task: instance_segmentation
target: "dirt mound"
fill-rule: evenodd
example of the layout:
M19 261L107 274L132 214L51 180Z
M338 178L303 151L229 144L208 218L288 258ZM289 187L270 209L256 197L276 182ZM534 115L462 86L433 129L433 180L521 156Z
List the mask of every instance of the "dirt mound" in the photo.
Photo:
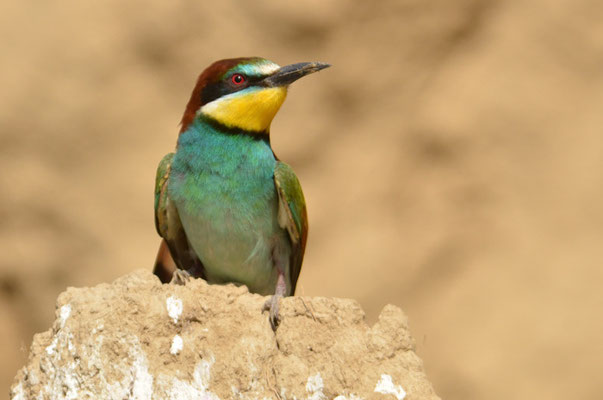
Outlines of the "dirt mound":
M365 322L364 313L356 301L344 299L291 297L283 300L281 306L282 323L274 335L266 315L260 312L265 298L248 292L244 287L209 285L201 280L190 281L186 286L163 285L147 271L137 271L108 284L102 284L92 288L70 288L58 297L55 323L51 329L34 337L28 364L19 372L11 393L12 400L37 397L59 399L106 398L165 399L286 398L333 399L383 398L438 399L426 378L421 361L414 352L414 341L408 332L407 318L399 308L388 306L384 308L376 324L370 328Z

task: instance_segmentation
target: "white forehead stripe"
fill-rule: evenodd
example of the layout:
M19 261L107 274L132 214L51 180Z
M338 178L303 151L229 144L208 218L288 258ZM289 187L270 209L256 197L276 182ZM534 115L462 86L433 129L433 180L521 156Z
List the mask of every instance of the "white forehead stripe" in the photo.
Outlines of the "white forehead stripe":
M270 74L278 70L280 67L279 65L272 63L265 63L267 64L262 64L258 66L257 66L259 71L263 74Z
M267 61L255 64L246 64L237 66L235 69L245 74L252 75L269 75L280 69L280 66L272 62Z

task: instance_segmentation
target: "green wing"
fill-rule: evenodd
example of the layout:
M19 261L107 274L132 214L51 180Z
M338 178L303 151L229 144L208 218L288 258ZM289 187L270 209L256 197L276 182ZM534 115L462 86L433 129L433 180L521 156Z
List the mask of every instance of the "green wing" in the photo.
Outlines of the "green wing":
M168 187L170 171L174 153L169 153L160 161L157 171L155 186L155 224L158 234L165 240L171 256L177 267L188 271L194 276L199 276L203 277L203 267L198 257L194 251L190 246L174 203L170 199L168 193ZM155 272L162 268L159 257L155 266Z
M167 190L169 175L173 158L176 153L169 153L161 160L158 166L155 183L154 210L155 208L155 226L158 234L162 237L167 233L168 226L167 217L167 210L166 206L167 198Z
M296 285L300 272L306 244L308 229L308 221L305 201L301 186L295 174L290 166L285 163L278 161L275 168L274 175L275 184L279 197L279 225L287 229L292 243L292 252L290 262L291 296L294 294Z

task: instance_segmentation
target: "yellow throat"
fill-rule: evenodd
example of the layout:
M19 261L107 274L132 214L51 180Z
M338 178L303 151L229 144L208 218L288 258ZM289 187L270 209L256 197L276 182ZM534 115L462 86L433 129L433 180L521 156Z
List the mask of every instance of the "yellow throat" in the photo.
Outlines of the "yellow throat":
M244 90L227 95L217 99L201 107L198 113L205 115L231 128L238 128L249 131L262 132L268 132L271 123L276 114L286 98L287 91L287 87L271 87L267 88L253 88Z

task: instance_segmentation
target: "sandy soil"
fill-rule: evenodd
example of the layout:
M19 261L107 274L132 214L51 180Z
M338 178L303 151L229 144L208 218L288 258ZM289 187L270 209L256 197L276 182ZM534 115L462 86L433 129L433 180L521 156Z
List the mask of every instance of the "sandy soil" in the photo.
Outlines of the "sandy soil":
M366 325L364 312L355 300L320 297L288 297L281 301L281 323L274 333L266 313L262 313L263 303L270 298L248 293L246 287L209 285L199 278L184 285L163 284L149 270L140 270L120 278L111 284L100 284L91 288L70 288L59 296L55 321L51 329L34 337L28 365L19 372L18 382L13 385L11 400L29 399L41 395L45 399L240 399L278 399L339 400L376 399L439 400L424 373L423 364L414 351L415 343L408 330L407 318L399 308L391 305L385 307L373 327Z
M23 365L33 333L46 330L52 320L54 298L68 286L96 285L138 268L151 266L158 242L152 218L152 192L156 163L174 146L178 122L197 74L214 59L259 54L281 64L313 60L331 62L334 67L295 84L272 127L272 143L279 157L293 165L304 187L310 215L310 234L299 294L357 298L372 320L386 303L399 304L408 314L418 353L438 394L446 399L597 399L603 396L600 366L603 359L601 306L603 205L603 112L603 6L594 0L561 1L395 0L373 3L345 1L295 3L222 1L218 4L148 1L63 2L59 4L9 1L0 4L2 59L0 66L0 186L0 312L3 361L0 365L0 391L6 391L18 367Z

